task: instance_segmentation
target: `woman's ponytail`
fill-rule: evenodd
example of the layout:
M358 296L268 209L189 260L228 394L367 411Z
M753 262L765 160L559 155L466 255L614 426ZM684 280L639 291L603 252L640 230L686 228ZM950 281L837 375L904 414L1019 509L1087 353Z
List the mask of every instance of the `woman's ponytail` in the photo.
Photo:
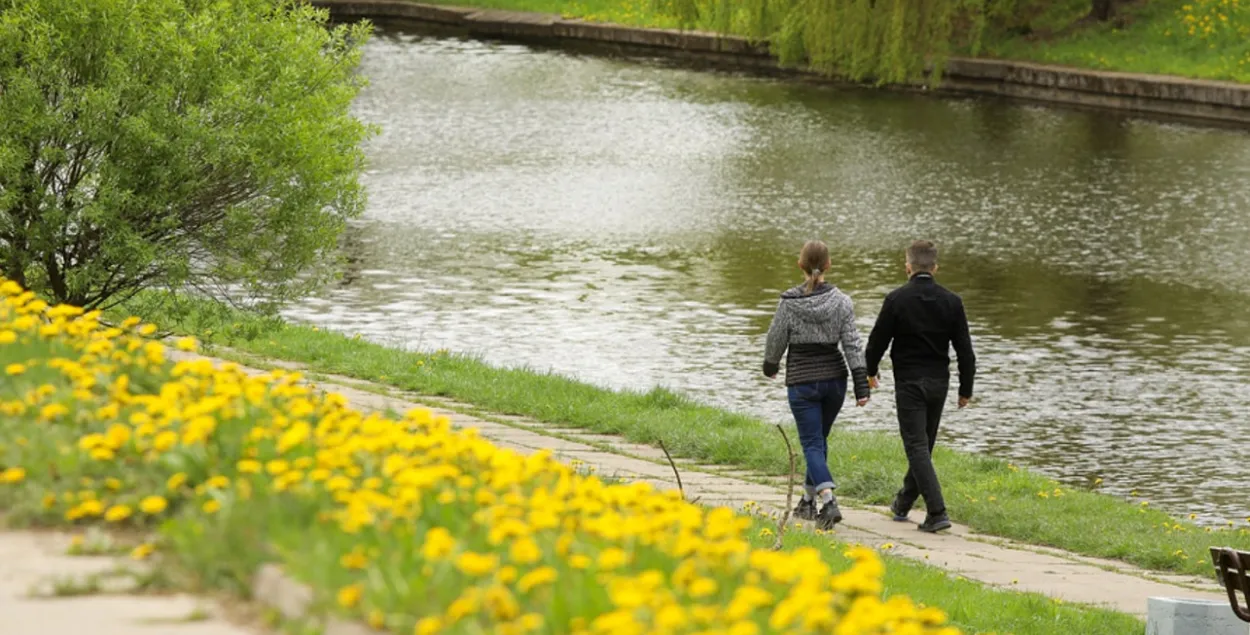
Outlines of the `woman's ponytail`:
M801 269L809 276L805 289L808 295L814 293L821 280L821 276L830 261L828 249L824 242L814 240L806 242L801 251L799 260Z

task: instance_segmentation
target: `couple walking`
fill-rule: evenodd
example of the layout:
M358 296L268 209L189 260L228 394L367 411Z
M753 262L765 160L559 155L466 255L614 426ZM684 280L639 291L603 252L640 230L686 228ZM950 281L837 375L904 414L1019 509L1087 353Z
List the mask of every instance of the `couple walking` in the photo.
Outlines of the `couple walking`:
M906 251L905 266L909 282L887 295L863 353L850 298L823 279L831 264L827 246L813 240L803 246L798 263L806 278L806 283L784 292L768 332L763 371L770 379L779 373L781 357L786 354L786 385L806 464L805 493L794 513L797 517L816 521L819 528L830 529L843 519L833 492L836 487L827 462L827 438L846 397L849 376L857 406L866 406L877 383L878 366L887 349L891 347L898 425L909 467L890 507L896 521L905 521L916 500L923 496L928 514L919 529L934 533L951 527L931 455L948 392L951 345L958 356L958 405L965 408L972 396L975 361L964 308L960 297L936 283L937 247L930 241L915 241Z

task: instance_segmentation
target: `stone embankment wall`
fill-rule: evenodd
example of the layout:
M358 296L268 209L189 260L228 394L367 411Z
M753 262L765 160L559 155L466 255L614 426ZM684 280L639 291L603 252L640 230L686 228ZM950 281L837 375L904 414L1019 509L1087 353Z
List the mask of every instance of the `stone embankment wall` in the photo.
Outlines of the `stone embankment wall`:
M618 53L666 57L718 67L833 81L803 70L779 67L765 44L754 43L742 38L700 32L642 28L565 19L558 15L430 5L404 0L311 0L314 5L328 8L337 20L368 18L378 21L408 21L454 28L469 35L565 46L581 46ZM1040 102L1236 124L1250 124L1250 84L1080 69L1029 63L982 59L952 58L938 92L956 94L987 94Z

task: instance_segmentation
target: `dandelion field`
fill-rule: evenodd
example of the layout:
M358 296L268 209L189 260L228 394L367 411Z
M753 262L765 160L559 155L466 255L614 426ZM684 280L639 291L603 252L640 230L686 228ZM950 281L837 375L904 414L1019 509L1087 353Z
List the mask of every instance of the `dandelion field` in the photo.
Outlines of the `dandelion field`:
M164 345L143 337L155 329L133 318L112 327L74 307L50 307L9 281L0 286L1 409L0 502L20 520L54 526L104 526L129 531L158 530L156 541L139 546L134 557L163 557L187 563L207 581L246 592L246 581L261 561L276 561L318 591L326 607L394 633L749 633L775 632L956 634L941 609L920 607L901 594L883 599L883 562L872 549L851 548L849 568L835 572L814 547L779 552L752 546L746 533L753 521L728 509L704 509L644 484L609 484L556 462L545 452L522 457L419 409L398 418L355 412L339 396L319 394L290 372L251 376L230 365L218 368L206 360L172 362ZM184 338L177 347L193 351L196 342Z

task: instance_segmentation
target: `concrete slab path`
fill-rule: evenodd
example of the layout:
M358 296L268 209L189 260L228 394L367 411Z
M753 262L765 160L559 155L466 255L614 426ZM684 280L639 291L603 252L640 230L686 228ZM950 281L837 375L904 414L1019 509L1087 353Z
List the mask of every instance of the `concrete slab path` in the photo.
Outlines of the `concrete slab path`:
M67 555L71 542L70 534L53 532L3 531L0 537L0 635L256 635L262 631L240 626L224 618L216 602L179 595L128 595L124 591L96 593L85 595L60 595L57 590L66 591L92 577L114 572L120 567L135 566L124 558Z
M1119 561L1103 560L982 535L958 524L946 534L934 535L919 532L915 524L893 522L882 508L844 508L845 521L836 528L836 540L887 549L890 554L915 559L983 583L1015 590L1036 592L1065 601L1098 605L1145 618L1149 596L1226 600L1222 590L1212 581L1193 576L1158 574ZM365 411L394 411L400 414L418 406L449 416L457 428L476 428L483 437L527 455L548 448L563 460L593 466L601 476L649 482L661 489L675 489L678 484L663 452L658 448L629 442L621 438L551 425L515 416L471 416L463 413L469 406L427 396L400 394L392 388L342 377L319 376L311 381L321 389L343 395L353 407ZM740 508L751 501L767 512L783 510L787 500L784 479L713 466L678 461L686 497L702 504ZM267 365L300 371L299 365L266 361ZM263 372L247 367L249 373Z

